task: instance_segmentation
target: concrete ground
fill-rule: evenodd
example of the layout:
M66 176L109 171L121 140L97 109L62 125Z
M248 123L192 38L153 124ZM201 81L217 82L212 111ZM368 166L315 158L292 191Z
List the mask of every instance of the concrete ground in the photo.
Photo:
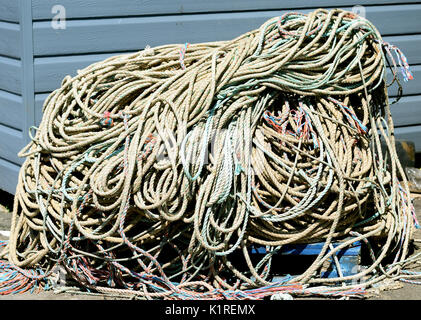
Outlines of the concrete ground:
M113 300L124 299L96 294L85 294L59 293L55 293L51 291L41 292L43 293L33 294L27 293L14 295L0 296L0 300ZM369 300L421 300L421 285L410 284L399 282L395 282L392 290L382 291L377 296L369 298ZM3 206L0 204L0 240L7 240L7 232L10 227L11 215L10 210L10 206ZM414 242L414 254L421 252L421 229L417 229L414 234L414 238L419 240ZM421 195L414 194L415 202L414 200L418 221L421 221ZM4 198L4 193L0 197L0 202L1 204Z

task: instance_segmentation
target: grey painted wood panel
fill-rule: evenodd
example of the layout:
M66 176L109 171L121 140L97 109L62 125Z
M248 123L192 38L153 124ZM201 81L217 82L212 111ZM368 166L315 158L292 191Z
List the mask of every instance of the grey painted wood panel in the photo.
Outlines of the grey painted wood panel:
M23 97L0 90L0 114L2 115L0 119L0 123L12 128L19 129L17 130L22 130L24 125L24 112L22 98Z
M22 97L25 110L24 115L24 131L26 131L35 124L34 107L34 68L33 64L34 60L33 51L33 32L32 5L32 0L29 1L25 0L18 0L20 7L20 24L21 30L20 34L21 56L22 66L21 70L22 88ZM30 140L27 134L23 138L28 144Z
M15 23L5 22L0 21L0 55L8 56L11 57L20 58L20 52L19 33L20 31L19 24Z
M391 109L392 115L394 122L395 127L402 126L417 125L421 125L421 95L417 95L415 96L409 96L403 97L396 103L391 105ZM391 99L392 102L395 99Z
M19 22L19 8L18 1L16 0L0 0L0 20L7 21L15 22Z
M15 93L20 94L22 90L21 71L21 61L19 60L0 56L0 90L3 90Z
M36 94L35 97L35 116L36 124L34 125L38 126L40 123L42 119L42 111L43 105L49 94Z
M0 189L9 192L10 194L14 194L16 190L16 188L20 166L0 158Z
M411 70L413 74L414 78L414 79L407 82L402 81L402 76L399 69L399 77L401 84L403 88L403 95L413 95L420 94L421 92L421 65L417 65L415 66L411 66ZM388 92L390 96L396 96L398 93L398 87L396 83L389 87ZM392 79L392 73L389 68L388 71L388 79Z
M53 29L50 21L34 22L34 56L74 54L134 50L142 49L147 45L154 46L171 43L183 43L187 42L194 43L207 41L226 40L234 38L248 31L257 28L268 19L282 14L287 11L260 11L254 12L204 14L130 18L91 19L67 21L65 29ZM421 29L421 4L407 5L377 6L367 7L367 18L375 24L383 35L389 35L419 33Z
M36 124L34 125L38 126L40 124L42 117L42 110L44 102L48 96L50 94L36 94L35 97L35 118Z
M388 35L396 35L420 33L421 29L421 4L404 5L400 4L399 5L381 6L371 6L366 7L366 18L371 21L383 36Z
M404 53L407 58L409 64L421 64L421 34L416 35L410 35L388 36L384 37L383 40L388 42L398 47ZM420 31L421 33L421 28Z
M421 125L417 126L412 126L396 128L395 131L395 135L396 139L408 140L414 142L416 151L417 153L421 152Z
M52 57L44 58L34 58L34 65L35 87L35 93L44 92L50 92L60 87L63 78L69 74L73 76L77 74L77 70L84 68L95 62L103 60L116 54L114 53L110 53L108 54L86 55Z
M0 154L1 158L8 160L14 163L20 164L24 161L16 155L25 145L23 136L22 131L17 130L1 125L0 126Z
M32 0L33 14L35 20L51 19L54 15L52 11L53 6L59 4L64 6L66 10L66 14L68 18L84 18L118 16L132 16L170 14L216 12L244 11L249 10L275 10L286 9L290 10L313 7L351 6L358 5L371 5L405 3L415 3L418 1L406 0L408 1L390 0L344 0L340 1L328 0L319 0L316 2L312 2L305 0L285 1L275 0L202 0L118 0L118 4L116 7L116 0L63 0L59 1L53 0Z

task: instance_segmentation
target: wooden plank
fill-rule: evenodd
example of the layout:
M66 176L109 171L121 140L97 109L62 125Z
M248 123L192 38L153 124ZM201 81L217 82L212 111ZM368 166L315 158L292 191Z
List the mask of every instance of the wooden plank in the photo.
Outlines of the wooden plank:
M415 96L411 96L403 97L395 104L391 105L392 119L393 117L395 127L402 126L416 125L421 124L421 95L417 95ZM396 100L392 98L391 101Z
M3 91L0 90L0 114L2 115L0 119L0 124L3 124L9 127L21 130L23 129L24 120L24 110L23 106L22 97L20 96Z
M8 160L14 163L20 164L24 161L16 155L25 145L25 142L23 136L22 131L14 129L1 125L0 126L0 157Z
M42 113L42 110L44 102L48 96L50 94L38 94L36 95L35 96L35 124L37 127L40 123L43 115Z
M384 37L383 40L388 42L398 47L405 55L407 59L409 64L421 64L421 56L420 52L421 44L421 35L419 34L417 35L410 35L388 36Z
M20 167L20 166L14 163L8 161L4 159L0 158L0 189L7 192L11 194L15 194L18 178Z
M20 31L19 24L15 23L5 22L0 21L0 55L12 57L16 58L20 58L20 54L19 33Z
M116 54L114 53L110 53L108 54L85 55L65 56L57 57L35 58L34 63L35 89L35 93L44 92L50 92L61 86L62 79L67 75L75 76L78 69L83 69L91 64L105 59Z
M34 105L34 71L33 38L33 31L32 10L31 1L23 0L18 0L20 4L20 25L21 29L20 36L20 42L22 58L21 57L22 65L21 71L22 87L22 94L23 104L25 108L24 117L24 126L23 131L28 133L28 129L35 124ZM27 143L31 142L27 133L24 137L24 141Z
M406 5L402 5L379 6L366 7L366 17L379 31L383 36L387 35L391 35L412 34L421 32L421 4Z
M19 22L19 8L18 1L14 0L0 0L0 20L4 21Z
M403 95L412 95L421 94L421 65L416 65L414 66L410 66L411 71L413 74L414 79L404 83L400 69L398 69L398 76L400 80L403 90ZM389 86L388 92L390 96L396 96L398 93L398 86L395 82L390 88ZM390 82L392 78L392 72L388 68L387 73L388 82Z
M313 243L309 244L290 244L282 246L280 250L273 255L276 260L280 263L288 263L293 264L298 262L297 258L304 256L315 256L319 255L324 244L325 243ZM336 252L335 255L338 259L341 271L345 277L347 276L355 274L356 267L360 264L361 250L361 243L357 241L351 245L341 249ZM338 277L339 272L335 263L332 263L334 258L330 257L329 261L330 265L328 269L320 274L322 278L333 278ZM258 257L267 253L266 248L262 246L257 246L249 249L250 254ZM276 262L273 265L272 272L276 277L271 281L279 281L276 276L280 270ZM334 242L332 246L336 248L342 243ZM285 269L281 272L284 273Z
M395 135L396 139L412 141L415 145L416 153L421 152L421 125L417 125L419 126L415 126L401 127L395 128ZM420 118L419 116L416 117Z
M68 70L66 74L71 74L71 68L80 69L87 66L92 63L105 59L114 55L123 54L120 52L111 52L109 53L103 53L82 55L50 57L45 57L46 60L41 60L42 57L36 58L36 63L42 64L43 67L55 65L55 73L58 72L61 77L62 72L59 71L61 63L63 69ZM407 35L403 36L387 36L382 39L396 46L401 49L410 64L421 64L421 55L419 51L421 47L421 35ZM135 52L145 47L146 46L140 47L128 52Z
M241 34L256 28L272 17L280 15L291 10L282 10L278 11L265 11L230 13L160 16L154 17L67 20L65 29L53 29L50 21L34 22L34 56L74 54L139 50L147 45L154 46L170 43L183 43L187 42L194 43L207 41L224 40L235 38ZM421 4L417 5L384 6L386 7L375 6L367 7L367 18L375 24L383 35L392 35L408 33L417 33L421 31Z
M34 20L40 20L51 19L54 15L52 11L53 6L59 4L63 6L66 10L66 16L71 19L78 18L133 16L169 14L194 13L217 12L243 11L254 10L278 10L282 9L289 10L314 7L316 4L306 0L285 1L273 0L230 0L232 1L221 0L119 0L117 6L115 0L63 0L59 1L53 0L32 0L32 8ZM403 1L395 0L343 0L339 2L332 0L317 0L317 7L368 5L393 4L404 2L405 3L418 3L414 0Z
M14 59L0 56L0 90L3 90L15 93L20 94L22 90L21 71L21 61Z
M321 275L322 278L337 278L341 276L353 276L357 274L360 266L360 259L361 261L360 255L356 256L347 256L338 254L338 259L340 270L340 272L337 267L331 256L329 259L330 265L327 271L322 272ZM352 280L347 280L346 283L352 283Z

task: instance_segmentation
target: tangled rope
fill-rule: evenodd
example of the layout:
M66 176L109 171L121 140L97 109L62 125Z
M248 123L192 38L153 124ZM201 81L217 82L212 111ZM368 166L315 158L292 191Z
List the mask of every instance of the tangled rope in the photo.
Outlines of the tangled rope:
M407 255L415 218L405 175L396 154L386 83L387 56L392 62L393 80L398 82L397 65L401 66L405 81L412 78L406 59L400 50L384 42L375 27L370 22L347 11L319 9L309 14L291 13L269 20L259 28L230 41L179 45L166 45L110 58L83 69L74 77L67 76L45 102L42 121L31 142L19 155L27 158L21 169L16 191L10 240L2 254L21 273L33 278L24 268L41 267L45 280L53 274L56 266L63 265L69 274L83 286L100 292L172 299L259 299L276 293L338 295L363 295L365 289L386 278L412 279L414 275L400 272L409 262ZM272 282L271 260L284 244L324 242L321 252L303 274ZM338 251L358 241L369 243L377 239L381 247L372 247L372 265L356 275L325 279L320 277L320 270ZM256 262L249 251L254 246L266 246L266 254ZM395 259L385 268L382 262L392 254ZM381 141L388 147L382 151Z

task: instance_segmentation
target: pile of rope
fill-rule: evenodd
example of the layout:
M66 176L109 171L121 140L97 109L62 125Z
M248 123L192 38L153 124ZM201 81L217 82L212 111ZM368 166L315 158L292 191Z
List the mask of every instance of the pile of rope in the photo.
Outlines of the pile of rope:
M59 265L83 287L103 293L174 299L259 299L280 292L295 294L360 295L374 284L387 278L412 279L420 275L400 272L415 258L407 259L411 235L416 222L406 179L395 150L393 126L387 94L386 67L390 62L395 83L399 64L406 80L413 78L406 60L400 50L384 41L370 22L347 11L320 9L308 14L291 13L269 20L259 28L230 41L150 47L137 53L115 56L79 71L76 77L67 76L45 102L42 121L28 146L19 155L27 158L22 166L16 191L10 240L2 254L16 270L32 280L50 279ZM304 273L273 281L272 258L285 244L324 242L321 252ZM372 263L356 275L325 279L319 272L335 254L357 241L365 242L372 250ZM256 261L249 250L264 245L267 253ZM28 271L36 267L44 271L35 275ZM386 267L383 262L392 255Z

